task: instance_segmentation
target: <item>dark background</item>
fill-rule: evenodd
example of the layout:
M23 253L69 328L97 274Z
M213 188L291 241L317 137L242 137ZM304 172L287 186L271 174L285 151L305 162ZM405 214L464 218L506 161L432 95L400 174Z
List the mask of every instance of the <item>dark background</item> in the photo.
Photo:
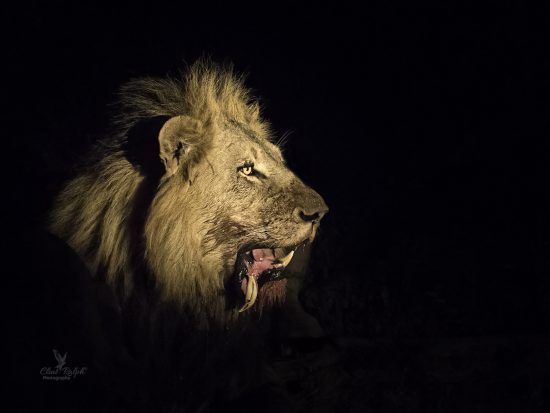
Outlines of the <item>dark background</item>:
M549 54L545 29L550 13L511 7L476 9L324 10L310 9L259 10L256 17L234 19L211 4L212 10L189 10L183 3L175 6L100 7L50 3L41 5L27 4L9 13L5 33L3 96L7 108L2 114L4 130L5 203L14 207L5 214L6 226L20 221L36 227L75 162L108 127L109 107L119 86L131 77L176 75L185 65L206 54L221 62L233 62L238 72L248 72L247 83L263 101L264 113L279 135L291 131L284 151L290 166L326 199L331 209L323 221L302 301L337 345L340 360L294 378L293 388L299 395L311 390L321 406L337 406L342 411L543 411L547 409L550 303L548 213L548 136L545 124L548 112ZM325 388L319 395L307 387Z

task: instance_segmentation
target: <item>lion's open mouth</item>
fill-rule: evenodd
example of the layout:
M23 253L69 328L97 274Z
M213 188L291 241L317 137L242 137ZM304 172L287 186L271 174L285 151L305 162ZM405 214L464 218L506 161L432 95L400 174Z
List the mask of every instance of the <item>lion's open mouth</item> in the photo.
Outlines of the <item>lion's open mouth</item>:
M263 285L271 282L280 280L284 269L291 261L297 246L292 247L274 248L260 248L252 249L239 253L237 257L237 276L241 291L244 295L245 301L239 312L245 311L253 306Z

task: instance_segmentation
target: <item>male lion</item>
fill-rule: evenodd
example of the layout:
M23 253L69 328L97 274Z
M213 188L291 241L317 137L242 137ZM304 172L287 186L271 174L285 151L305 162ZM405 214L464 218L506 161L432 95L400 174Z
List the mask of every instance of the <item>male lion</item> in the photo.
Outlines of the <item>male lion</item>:
M95 153L60 193L51 212L49 229L76 251L94 277L109 286L116 303L111 316L118 317L126 355L139 364L140 370L155 371L154 382L171 383L155 394L164 401L179 392L186 394L184 405L191 409L205 404L189 402L190 393L177 383L190 385L206 399L210 397L231 398L219 394L244 382L211 371L254 370L251 353L254 341L247 328L256 314L283 300L286 280L284 270L297 248L313 240L321 219L328 209L322 198L288 169L280 150L273 141L269 126L260 116L259 106L232 71L203 61L192 65L182 80L146 78L129 82L121 90L119 111L113 136L100 142Z

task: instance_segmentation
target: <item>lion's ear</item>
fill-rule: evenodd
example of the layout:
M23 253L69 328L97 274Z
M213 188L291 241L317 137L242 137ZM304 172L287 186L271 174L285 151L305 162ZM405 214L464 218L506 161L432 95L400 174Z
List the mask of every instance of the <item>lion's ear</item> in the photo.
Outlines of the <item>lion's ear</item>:
M182 115L171 118L164 123L159 133L160 159L161 158L165 167L168 176L174 175L181 167L187 157L199 140L203 128L201 121Z

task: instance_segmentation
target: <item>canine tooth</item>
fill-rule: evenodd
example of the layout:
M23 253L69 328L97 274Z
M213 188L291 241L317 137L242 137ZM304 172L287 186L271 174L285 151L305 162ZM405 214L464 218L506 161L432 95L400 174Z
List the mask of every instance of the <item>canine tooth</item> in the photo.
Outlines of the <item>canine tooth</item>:
M253 292L255 285L256 280L254 276L249 276L248 278L247 289L246 300L247 302L251 300L253 293Z
M293 257L294 253L294 250L292 250L289 254L284 257L280 259L280 261L283 267L286 267L290 262Z
M253 278L253 289L252 296L250 302L251 303L250 306L252 306L255 302L257 298L258 292L258 286L257 281L255 277L251 277Z
M246 311L249 307L250 309L250 306L248 302L244 304L239 311L239 313Z
M256 300L258 291L257 281L254 276L248 276L247 289L245 300L245 303L238 312L243 312L253 306Z

